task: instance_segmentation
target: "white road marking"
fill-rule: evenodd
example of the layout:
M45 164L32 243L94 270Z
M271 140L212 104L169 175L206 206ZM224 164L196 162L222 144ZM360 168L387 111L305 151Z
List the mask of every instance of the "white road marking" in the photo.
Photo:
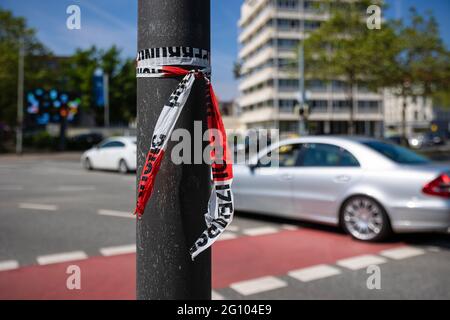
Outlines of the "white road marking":
M80 172L81 174L83 171L73 170L69 170L49 169L41 169L39 170L32 170L31 173L37 175L61 175L76 176L80 176Z
M211 296L212 300L225 300L224 296L220 295L220 294L213 290L212 289Z
M134 253L136 252L136 244L131 244L133 245L128 245L112 247L102 248L100 249L100 253L104 256L109 256Z
M15 169L19 167L15 165L4 164L0 164L0 169Z
M292 230L292 231L300 229L299 228L299 227L294 225L284 224L282 226L283 229L288 230Z
M66 262L70 261L83 260L88 258L87 254L82 251L73 251L75 252L70 252L55 254L48 255L42 256L38 256L37 259L38 264L43 265Z
M438 247L434 246L428 246L427 249L428 251L436 253L436 252L440 252L442 250Z
M399 248L396 248L382 251L380 254L381 255L388 258L396 260L399 260L408 258L421 255L425 253L425 250L417 248L411 247L403 247Z
M237 238L237 235L233 233L225 231L225 232L222 233L217 240L218 241L228 240Z
M272 276L263 277L245 281L243 281L231 284L230 287L231 288L242 295L246 296L276 289L286 287L287 283L284 281Z
M24 189L24 187L23 186L15 185L12 185L8 186L0 186L0 191L20 191Z
M51 211L56 211L58 210L58 206L54 205L43 204L27 203L20 203L19 206L19 208L24 209L36 210Z
M135 216L130 212L122 211L110 210L104 209L100 209L96 212L100 215L117 217L126 218L130 218L135 219Z
M340 274L341 272L340 270L334 267L327 265L318 265L306 268L290 271L288 275L300 281L307 282L328 277Z
M353 270L357 270L365 268L371 265L375 265L382 264L386 262L386 259L383 258L375 255L362 255L354 257L340 260L335 264Z
M228 231L235 232L239 231L239 227L235 225L230 225L226 227L227 232Z
M96 189L95 186L60 186L56 189L59 191L66 192L86 191L92 191Z
M243 232L244 234L250 236L256 236L269 234L276 233L279 231L277 228L271 227L256 227L258 228L254 228L244 229Z
M6 261L0 261L0 271L7 271L16 269L19 267L19 263L17 261L13 260L8 260Z

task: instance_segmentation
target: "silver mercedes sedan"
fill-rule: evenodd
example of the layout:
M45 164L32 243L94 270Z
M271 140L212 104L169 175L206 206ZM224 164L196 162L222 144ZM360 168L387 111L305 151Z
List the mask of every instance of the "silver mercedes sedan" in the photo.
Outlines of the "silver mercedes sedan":
M235 165L233 186L236 210L280 216L340 226L354 238L365 241L376 241L384 239L394 232L442 231L446 233L450 226L450 166L434 164L429 160L407 149L384 141L368 138L316 137L306 137L283 141L272 145L258 154L250 165Z

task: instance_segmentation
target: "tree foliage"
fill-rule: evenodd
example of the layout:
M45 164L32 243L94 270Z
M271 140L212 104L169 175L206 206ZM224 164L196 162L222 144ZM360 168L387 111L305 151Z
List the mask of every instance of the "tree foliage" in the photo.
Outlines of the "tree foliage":
M0 8L0 102L0 121L12 126L16 125L17 103L17 92L18 64L19 50L22 42L24 47L25 57L25 89L29 88L39 83L47 83L51 84L54 78L53 70L44 67L46 60L52 57L50 51L37 39L35 30L28 27L24 18L13 16L11 12Z
M320 79L329 81L339 79L344 81L348 86L347 94L350 105L350 115L349 134L354 132L353 124L354 104L354 90L359 84L377 90L377 83L371 71L374 63L381 65L389 65L390 52L382 49L390 47L395 38L391 29L384 27L379 30L375 29L369 29L366 24L366 10L372 1L337 1L329 3L328 10L330 18L326 21L306 39L304 44L305 52L305 74L307 78Z
M95 114L98 123L103 122L103 109L96 107L93 94L94 80L93 75L97 68L101 68L109 77L110 118L112 123L126 125L130 121L134 119L136 115L136 92L135 61L131 59L122 59L120 50L115 46L105 50L93 46L85 50L78 49L75 53L65 61L64 72L67 79L66 90L79 94L81 98L81 106L85 112L90 112Z
M37 39L35 30L27 26L26 20L21 17L16 17L9 11L0 8L0 93L0 121L12 127L16 125L17 103L18 60L20 44L22 41L25 49L25 92L38 87L45 89L55 88L81 96L81 107L84 113L95 114L98 125L103 122L103 109L94 105L93 76L96 69L101 68L109 75L110 93L110 115L111 123L125 125L136 117L136 90L135 63L134 59L124 59L121 55L121 51L115 45L108 49L100 49L94 46L84 50L79 49L70 57L56 57Z
M395 66L394 71L389 75L385 75L381 77L389 84L398 88L401 96L419 96L431 97L443 90L448 92L450 77L450 56L440 36L438 24L434 17L429 13L425 16L420 16L414 8L411 8L410 25L398 20L395 26L397 35L398 52L395 58Z
M334 6L330 7L330 19L323 23L320 28L313 32L305 42L305 56L306 76L325 80L342 79L349 85L348 98L353 102L352 92L355 85L363 85L375 91L388 87L393 89L395 93L404 98L417 96L432 97L444 106L450 103L448 96L450 76L450 56L440 36L438 24L432 15L428 13L424 16L419 15L415 9L411 9L410 23L406 24L402 21L384 21L380 29L370 29L366 27L365 10L372 2L363 0L354 2L336 1ZM351 110L355 109L352 103Z

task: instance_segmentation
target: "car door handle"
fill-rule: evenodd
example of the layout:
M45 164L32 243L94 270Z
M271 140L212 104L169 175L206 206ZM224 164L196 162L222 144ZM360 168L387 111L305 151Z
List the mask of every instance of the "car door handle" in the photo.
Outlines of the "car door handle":
M345 183L350 181L351 179L351 177L347 175L339 175L335 177L334 181L338 183Z
M282 174L281 177L283 180L291 180L293 179L293 175L289 174Z

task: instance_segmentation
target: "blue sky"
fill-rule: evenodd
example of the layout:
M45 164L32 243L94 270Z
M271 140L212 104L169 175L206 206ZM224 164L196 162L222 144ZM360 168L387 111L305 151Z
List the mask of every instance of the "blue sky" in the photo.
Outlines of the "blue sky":
M136 46L137 0L131 0L2 0L1 7L12 10L14 14L26 17L30 26L34 27L38 32L39 39L58 55L70 55L78 47L85 48L94 44L100 47L107 47L114 44L123 49L123 55L135 57ZM240 13L240 6L243 0L211 0L212 6L212 42L213 82L220 99L229 99L235 97L237 90L237 84L232 75L232 67L237 55L237 23ZM414 6L421 12L431 10L439 22L442 36L448 47L450 47L450 0L386 0L390 6L385 16L398 18L407 16L409 7ZM66 8L73 3L81 7L81 30L67 30L66 25Z

